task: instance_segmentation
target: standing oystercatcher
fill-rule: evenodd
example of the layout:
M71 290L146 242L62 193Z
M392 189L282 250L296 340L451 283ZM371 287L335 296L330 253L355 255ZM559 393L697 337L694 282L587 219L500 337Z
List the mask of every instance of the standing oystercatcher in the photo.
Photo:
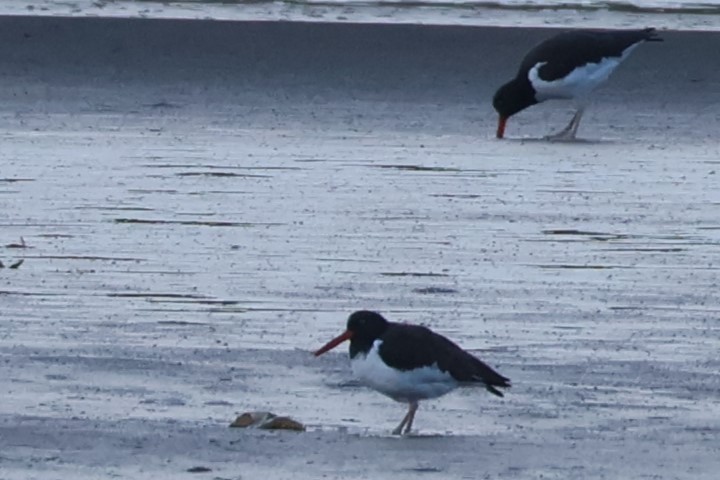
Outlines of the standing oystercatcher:
M574 140L586 104L588 95L606 80L619 64L643 41L661 41L652 27L643 30L621 31L572 31L559 34L544 41L531 50L525 57L515 78L498 89L493 98L493 105L499 116L496 138L503 138L506 124L508 118L526 108L549 99L574 99L579 107L568 126L557 134L546 137L552 140Z
M355 311L348 319L346 331L315 352L315 357L323 354L346 340L350 340L350 355L353 372L362 383L395 400L409 405L409 411L392 434L409 433L420 400L437 398L464 384L482 384L489 392L501 397L503 393L495 387L510 387L510 381L496 372L490 367L446 338L425 327L389 322L380 314L370 311Z

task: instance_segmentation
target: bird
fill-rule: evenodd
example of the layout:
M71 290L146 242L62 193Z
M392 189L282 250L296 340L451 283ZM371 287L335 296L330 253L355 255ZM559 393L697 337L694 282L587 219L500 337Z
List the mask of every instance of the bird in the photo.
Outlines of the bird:
M399 402L408 404L408 412L392 433L398 435L410 433L419 401L440 397L463 385L479 384L496 396L504 397L500 388L510 388L510 380L498 373L489 366L445 337L424 326L390 322L377 312L359 309L348 317L346 331L313 353L319 356L350 339L349 352L353 373L361 383Z
M496 135L499 139L504 137L506 123L509 117L531 106L550 99L572 99L576 102L577 110L567 127L557 133L546 138L552 140L574 140L590 94L608 79L611 74L632 52L640 43L661 41L653 27L640 30L576 30L558 34L542 42L529 51L523 59L515 78L501 86L496 92L493 99L493 105L499 116L499 120Z

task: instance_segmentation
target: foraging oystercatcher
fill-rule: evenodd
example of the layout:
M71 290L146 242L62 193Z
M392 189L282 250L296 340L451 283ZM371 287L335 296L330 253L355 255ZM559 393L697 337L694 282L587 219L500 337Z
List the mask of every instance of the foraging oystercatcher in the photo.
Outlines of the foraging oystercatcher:
M425 327L390 322L378 313L370 311L356 311L350 315L345 332L332 340L313 354L319 356L345 341L350 339L350 355L353 372L363 384L395 400L410 405L407 414L392 433L397 435L410 432L419 400L436 398L448 393L463 384L482 384L490 392L502 398L503 394L498 388L510 387L510 380L496 372L490 367L446 338Z
M496 136L503 139L506 123L508 118L526 108L549 99L575 99L578 109L567 127L558 133L546 138L556 140L569 140L574 139L586 104L588 95L606 80L619 64L643 41L661 41L652 27L641 30L623 31L593 31L583 30L561 33L544 41L531 50L523 59L516 77L498 89L493 98L493 106L500 116Z

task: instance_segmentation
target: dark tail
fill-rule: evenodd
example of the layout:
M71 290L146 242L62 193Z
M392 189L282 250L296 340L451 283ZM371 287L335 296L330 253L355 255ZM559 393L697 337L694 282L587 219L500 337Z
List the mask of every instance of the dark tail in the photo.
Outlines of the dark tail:
M642 31L644 35L644 40L647 41L662 41L664 40L656 35L658 35L655 28L651 27L650 27L642 30Z
M478 381L482 381L489 392L500 397L504 396L503 392L497 389L496 387L505 388L510 388L511 384L509 379L503 376L481 361L477 359L477 363L475 366L475 373L472 377Z

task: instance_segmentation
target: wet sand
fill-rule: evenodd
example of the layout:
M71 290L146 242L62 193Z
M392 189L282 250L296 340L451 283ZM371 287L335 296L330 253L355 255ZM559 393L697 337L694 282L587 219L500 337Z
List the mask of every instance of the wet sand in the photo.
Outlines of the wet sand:
M552 144L537 139L568 122L572 107L565 103L539 105L510 120L507 141L493 139L496 119L489 102L495 88L513 74L523 51L550 32L530 29L27 18L0 18L0 136L0 260L7 266L23 259L18 269L0 269L0 391L0 477L4 479L53 478L321 478L715 478L720 467L720 376L717 280L720 261L719 180L720 35L664 32L665 43L641 46L597 95L580 128L584 143ZM396 439L388 434L403 415L403 407L353 383L344 351L313 359L309 352L343 329L347 314L357 308L376 308L395 320L427 324L478 354L515 383L503 401L469 388L421 405L416 422L418 437ZM226 428L237 413L260 408L291 415L310 426L306 433L243 431ZM188 473L200 465L211 472Z
M694 31L701 30L720 31L720 23L717 18L720 8L711 2L675 1L662 2L641 0L589 2L585 0L562 2L500 0L496 2L470 1L446 1L420 0L416 2L372 0L365 1L339 0L320 1L316 0L274 1L179 0L171 2L150 0L4 0L0 5L0 16L84 17L165 19L172 20L279 21L322 23L346 23L468 26L580 28L631 28L643 25L651 25L661 29Z

